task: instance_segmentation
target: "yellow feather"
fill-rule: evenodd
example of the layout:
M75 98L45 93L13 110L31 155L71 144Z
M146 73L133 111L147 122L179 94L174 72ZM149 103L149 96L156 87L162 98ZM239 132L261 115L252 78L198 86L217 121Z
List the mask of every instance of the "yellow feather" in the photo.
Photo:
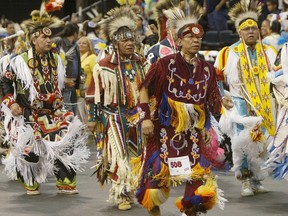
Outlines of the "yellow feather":
M126 0L117 0L118 4L122 5L126 4Z

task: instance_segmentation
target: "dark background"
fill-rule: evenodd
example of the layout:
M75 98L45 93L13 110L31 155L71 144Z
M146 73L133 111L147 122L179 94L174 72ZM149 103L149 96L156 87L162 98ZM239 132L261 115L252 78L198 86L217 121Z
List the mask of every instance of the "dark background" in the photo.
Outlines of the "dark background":
M40 6L42 1L40 0L0 0L0 16L16 22L20 22L26 19L30 18L30 12L35 9L40 9ZM104 14L110 9L116 6L117 5L116 0L65 0L65 2L64 6L61 11L54 12L53 15L60 17L58 18L62 18L78 11L78 8L76 11L76 3L84 5L83 6L83 8L92 4L96 2L101 2L98 6L98 12Z

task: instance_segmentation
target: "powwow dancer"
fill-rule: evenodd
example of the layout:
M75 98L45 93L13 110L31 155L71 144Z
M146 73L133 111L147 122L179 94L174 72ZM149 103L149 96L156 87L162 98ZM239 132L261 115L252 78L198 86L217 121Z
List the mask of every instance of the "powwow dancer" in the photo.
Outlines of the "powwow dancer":
M75 194L79 192L76 189L76 171L82 169L81 164L85 163L89 155L89 151L85 145L85 137L84 127L78 118L73 116L73 113L63 110L63 98L60 91L64 87L65 71L63 63L60 57L56 54L51 52L51 40L52 32L49 27L55 27L55 21L60 20L54 17L50 17L45 11L39 11L38 16L30 20L23 22L23 26L29 36L31 48L26 52L11 59L10 66L11 70L5 71L2 81L3 86L2 90L4 95L1 110L4 114L5 118L4 122L7 135L6 139L9 143L11 148L9 154L3 161L7 175L12 179L18 179L27 191L27 195L32 195L39 194L39 184L46 181L48 175L54 173L57 179L56 184L59 193L70 194Z
M142 165L138 167L141 175L136 196L140 204L147 209L150 215L160 215L160 206L169 196L170 187L186 182L184 196L177 198L176 205L180 211L188 215L197 215L210 209L217 203L223 208L225 200L222 196L222 192L217 186L216 180L211 171L209 162L202 153L204 147L211 143L211 136L208 131L210 127L210 112L215 114L221 111L221 98L217 87L215 70L212 65L196 57L196 53L199 51L203 34L203 28L197 23L202 14L202 9L195 1L191 1L189 9L187 4L183 4L181 8L175 7L164 12L169 21L175 24L178 39L177 44L180 48L180 52L162 58L152 65L147 74L140 92L140 102L139 109L142 120L142 132L147 138L142 157ZM150 114L148 90L150 95L155 95L156 99L155 112ZM189 10L187 17L183 12Z
M276 57L275 50L261 43L257 20L261 10L261 6L258 1L242 0L230 10L229 15L235 25L241 40L228 47L223 48L218 55L215 64L216 70L219 76L219 84L222 97L222 102L227 110L222 115L220 120L221 130L231 137L233 160L234 165L232 170L235 171L235 176L238 180L242 180L242 185L241 196L253 196L255 192L266 192L260 181L264 180L268 173L261 168L267 155L266 149L267 137L275 135L274 108L274 102L270 95L269 81L267 76ZM229 92L224 93L223 82L228 86ZM263 135L266 130L265 136Z
M98 114L97 118L102 120L102 134L98 122L96 128L96 132L99 136L96 137L97 144L99 149L102 153L98 158L96 167L97 177L101 184L104 184L105 180L108 179L113 183L109 193L109 201L118 205L119 210L126 210L130 209L133 202L134 192L132 185L132 179L130 175L131 169L129 162L130 156L138 156L141 152L142 144L139 128L133 126L135 122L134 115L137 111L136 109L139 102L139 88L145 75L144 59L139 56L135 53L135 43L136 15L128 6L111 9L108 13L106 17L99 23L105 35L113 44L114 52L103 59L95 66L93 74L95 84L95 103L98 107Z

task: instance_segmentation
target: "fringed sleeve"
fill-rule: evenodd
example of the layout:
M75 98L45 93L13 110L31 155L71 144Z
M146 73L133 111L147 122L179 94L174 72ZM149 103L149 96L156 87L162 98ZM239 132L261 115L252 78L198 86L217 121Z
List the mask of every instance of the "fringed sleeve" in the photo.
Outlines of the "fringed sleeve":
M29 68L25 60L23 60L27 58L27 53L22 53L24 54L19 55L12 59L10 64L12 69L16 76L16 79L19 80L23 88L23 90L28 90L29 92L29 101L32 102L37 97L38 93L34 85L33 77ZM30 51L31 50L27 51L30 52Z
M209 110L213 115L216 115L220 113L222 105L221 102L221 95L217 85L216 78L216 74L215 70L212 65L210 66L209 64L209 68L211 72L211 79L209 84L210 84L208 88L208 97L207 101Z
M147 74L146 75L144 80L141 86L140 85L140 89L143 87L147 88L149 92L149 96L150 96L154 95L159 103L161 97L163 84L166 78L167 71L165 70L164 69L162 59L159 59L158 61L151 65Z
M98 64L97 63L94 67L93 72L93 82L91 82L91 87L91 88L94 87L94 92L90 95L94 95L94 100L95 104L99 103L101 102L101 98L102 88L101 89L102 84L100 82L100 78L101 66ZM92 86L93 85L94 83L94 86ZM89 88L88 90L90 90Z

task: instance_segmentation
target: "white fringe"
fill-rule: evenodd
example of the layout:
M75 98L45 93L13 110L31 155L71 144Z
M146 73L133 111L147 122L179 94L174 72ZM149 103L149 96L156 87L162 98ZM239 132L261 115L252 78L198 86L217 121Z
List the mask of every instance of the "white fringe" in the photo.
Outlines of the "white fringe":
M5 71L6 73L7 68L8 64L9 66L10 60L11 55L8 54L8 55L3 56L0 60L0 81L4 75Z
M41 183L47 181L47 176L52 175L57 168L54 166L54 162L57 158L64 164L66 168L76 171L83 171L83 164L86 163L90 155L90 153L85 143L86 137L83 124L76 116L69 125L66 133L60 141L53 142L42 139L36 141L34 138L34 132L31 126L24 123L24 117L23 116L15 118L11 123L12 127L9 136L12 143L9 156L2 160L5 167L5 171L9 178L14 180L17 179L17 175L16 170L20 172L23 177L24 181L27 185L33 185L33 177L37 183ZM33 147L32 151L39 156L39 161L36 163L30 163L25 160L24 150L28 145Z
M100 72L100 76L102 83L102 87L104 90L104 106L106 106L117 102L117 80L115 72L110 69L111 68L105 68L108 70L103 71L102 67Z
M225 206L225 202L228 202L228 200L224 198L224 191L221 189L217 188L216 193L217 193L216 202L217 203L219 208L222 210L224 210Z
M61 93L61 90L66 86L64 85L66 74L65 67L64 63L59 55L57 55L58 62L57 64L58 80L58 86L60 91Z
M240 116L237 112L235 106L231 111L225 110L225 113L221 117L219 123L221 130L225 133L231 138L233 157L233 161L234 165L232 168L233 171L238 172L240 171L243 161L244 156L247 156L248 165L249 169L253 172L254 177L258 180L262 180L269 175L268 174L267 170L263 170L262 167L264 164L264 158L266 151L265 145L267 140L265 140L258 142L253 142L250 135L250 131L259 123L261 126L262 118L260 117L253 117L255 116L246 117ZM236 127L235 123L242 124L244 125L244 129L237 135L235 126Z
M101 70L101 66L97 63L96 63L93 69L93 75L95 86L95 93L94 100L95 104L100 103L101 101L101 93L100 82L99 78Z
M31 70L29 69L27 64L21 56L22 55L19 55L12 59L11 60L11 66L13 71L15 72L16 76L17 79L20 80L24 90L30 89L29 90L29 101L32 103L38 94L38 93L34 85L33 76L32 78Z
M131 169L127 155L123 155L122 152L120 144L116 142L117 141L113 138L115 137L112 127L110 127L107 132L108 139L107 144L107 155L103 155L103 157L108 157L108 162L110 165L109 172L114 173L117 166L117 170L116 174L118 178L116 182L111 179L112 183L112 187L109 192L109 201L113 203L117 203L117 204L121 202L121 195L126 194L132 190L130 178ZM111 119L110 117L109 122Z

